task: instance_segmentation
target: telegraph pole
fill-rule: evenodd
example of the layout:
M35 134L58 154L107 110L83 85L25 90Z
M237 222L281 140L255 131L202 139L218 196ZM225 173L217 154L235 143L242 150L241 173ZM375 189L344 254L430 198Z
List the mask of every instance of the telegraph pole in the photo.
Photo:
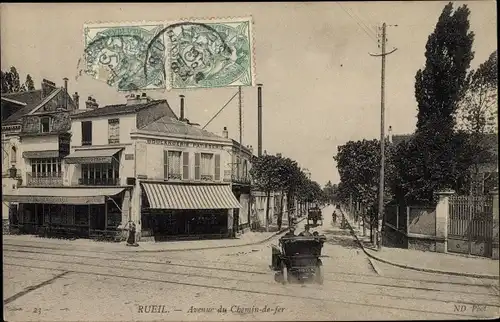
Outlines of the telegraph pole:
M380 167L379 189L378 208L378 217L377 230L375 236L375 242L379 250L382 245L381 233L383 220L384 208L384 191L385 169L385 74L386 56L387 56L393 53L398 49L394 48L391 52L386 52L386 23L383 23L382 27L381 46L382 54L369 54L372 56L377 57L381 57L382 62L381 69L381 110L380 145L381 158Z
M258 157L262 156L262 88L263 84L257 84L258 88L258 115Z
M242 113L242 88L240 85L238 89L239 107L239 153L238 172L238 178L239 176L241 171L242 163L242 138L243 134L242 131L243 126Z

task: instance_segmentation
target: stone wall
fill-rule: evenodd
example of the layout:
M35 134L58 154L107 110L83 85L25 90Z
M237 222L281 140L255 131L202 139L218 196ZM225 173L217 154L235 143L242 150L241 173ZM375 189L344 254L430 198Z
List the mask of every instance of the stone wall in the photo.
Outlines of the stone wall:
M424 238L408 237L408 249L418 250L425 251L430 251L435 252L436 250L436 242L433 240Z
M404 233L393 228L393 227L387 225L384 227L383 238L383 244L390 247L401 248L408 248L408 239Z
M9 223L9 219L2 219L3 227L3 235L8 235L10 234Z

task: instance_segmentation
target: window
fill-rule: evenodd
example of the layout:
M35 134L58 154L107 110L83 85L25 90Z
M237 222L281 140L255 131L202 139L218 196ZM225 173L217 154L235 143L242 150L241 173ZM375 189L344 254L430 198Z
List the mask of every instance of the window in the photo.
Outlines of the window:
M119 176L119 162L115 158L110 164L106 163L100 164L81 164L81 172L80 185L117 185L120 183Z
M51 131L51 127L52 123L51 121L52 121L50 117L41 117L40 120L40 132L43 133L47 133Z
M11 149L10 157L10 161L13 165L14 164L17 162L17 150L15 146L14 145Z
M31 168L32 166L31 175L33 177L39 178L48 177L61 177L62 171L61 162L61 158L46 158L42 159L31 159Z
M178 151L164 151L164 178L167 179L175 179L179 180L182 179L181 166L181 157L182 153Z
M82 129L82 146L87 145L92 145L92 122L90 121L84 121L81 123Z
M213 180L214 178L214 163L213 158L214 160L213 154L203 153L201 153L201 162L200 166L201 170L201 180Z
M108 144L114 144L119 143L119 119L109 119L108 122Z
M189 152L183 152L183 180L188 180L189 178Z

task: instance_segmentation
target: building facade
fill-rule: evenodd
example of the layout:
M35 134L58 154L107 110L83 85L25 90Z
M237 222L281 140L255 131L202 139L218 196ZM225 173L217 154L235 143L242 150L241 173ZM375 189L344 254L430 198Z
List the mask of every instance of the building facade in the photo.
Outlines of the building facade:
M78 108L78 102L67 109L62 127L47 134L33 131L28 127L19 135L22 139L19 149L25 163L19 166L23 184L11 192L3 195L4 201L18 204L17 208L21 218L18 222L21 232L32 233L62 232L80 237L94 237L116 238L129 221L136 223L138 238L158 240L183 237L228 237L248 222L249 187L250 183L248 172L250 167L251 151L248 147L241 147L227 136L227 130L220 136L201 129L184 118L183 107L178 118L165 100L152 100L144 94L127 97L127 104L110 105L99 108L95 100L89 97L85 109Z
M22 213L18 211L24 207L30 208L33 204L25 200L13 197L22 189L26 187L41 187L62 184L62 159L69 151L69 114L76 108L76 104L67 92L67 78L64 87L58 87L52 82L44 79L39 90L3 95L1 100L2 112L6 111L8 115L2 115L2 145L3 161L2 165L3 187L3 206L2 211L8 222L14 229L25 228L29 230L35 225L38 219L30 213ZM26 223L24 228L19 225Z

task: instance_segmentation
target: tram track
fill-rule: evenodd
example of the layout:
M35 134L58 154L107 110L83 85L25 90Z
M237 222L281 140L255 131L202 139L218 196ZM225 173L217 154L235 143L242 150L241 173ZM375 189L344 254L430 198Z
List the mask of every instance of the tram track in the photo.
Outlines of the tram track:
M158 279L142 277L128 276L123 274L113 273L103 273L91 272L87 270L69 269L65 269L64 272L117 278L121 278L147 282L174 284L184 286L198 287L236 292L249 293L259 295L276 296L280 297L314 301L326 303L332 303L376 308L379 309L393 309L416 313L434 314L440 316L454 316L462 318L477 318L482 316L465 313L455 313L451 312L447 313L398 306L369 303L360 303L360 301L349 301L340 299L324 298L313 296L298 295L287 292L286 294L275 292L243 289L235 287L230 287L210 285L198 283L190 283L164 279ZM61 271L63 269L31 265L4 263L4 265L10 266L30 268L35 268L49 270ZM425 299L424 301L434 301ZM380 296L382 294L376 294ZM455 301L454 303L459 303Z
M259 270L249 270L248 267L261 267L261 265L257 265L238 263L226 261L196 260L169 256L167 261L159 261L132 259L120 257L105 257L88 255L64 254L53 252L48 252L29 250L10 249L6 248L4 243L3 251L32 254L47 255L52 255L66 257L70 257L105 260L114 260L128 263L155 264L184 267L188 268L212 270L242 273L248 273L266 275L270 273L269 269L265 271ZM371 278L375 277L382 280L392 280L418 282L422 283L433 284L453 285L460 286L483 287L491 289L496 293L492 295L500 295L500 292L495 287L496 285L489 284L485 285L480 284L446 281L440 281L420 279L407 279L403 278L379 276L364 274L335 271L336 272L329 272L326 274L335 274L350 275L355 277L364 276ZM234 269L222 267L204 266L188 264L172 263L172 259L186 262L205 263L209 262L216 264L240 266L245 267L245 269ZM421 289L440 291L439 289L427 289L423 288ZM25 246L16 246L20 248ZM339 280L331 280L335 282ZM476 293L480 295L484 293ZM476 294L474 293L468 293L469 294Z
M336 278L329 278L336 273L328 273L325 277L325 282L336 283L355 284L393 289L423 291L434 293L449 293L467 295L475 295L498 298L498 294L490 294L490 290L487 286L479 285L468 285L484 288L489 292L472 292L469 290L462 292L455 290L446 290L435 288L398 285L387 283L379 283L368 281L352 280L348 280ZM49 253L53 256L66 257L77 257L83 260L100 260L120 262L124 262L128 264L142 264L175 267L188 268L197 270L222 271L244 274L266 276L272 276L273 272L269 271L259 271L237 270L225 268L205 266L196 266L184 264L165 263L159 262L124 259L106 258L95 256L69 255ZM226 276L222 276L206 275L192 272L190 273L149 269L140 266L140 270L155 273L159 273L169 275L177 275L181 276L214 279L225 281L231 281L249 283L257 283L267 285L275 285L274 279L272 282L259 281L254 279L250 280L239 278L233 278ZM47 262L62 264L82 265L92 267L131 270L136 270L138 267L130 268L120 266L85 263L72 261L47 259L30 258L25 256L13 256L4 254L4 258L20 259ZM405 298L405 296L393 296L388 289L388 292L380 293L376 293L376 295L388 296L398 298ZM40 252L23 251L20 253L40 255ZM444 300L437 298L435 300L446 303L453 302L458 302L451 300ZM489 303L486 305L500 307L497 303ZM457 300L465 304L466 302L462 300ZM49 255L46 252L41 255ZM411 299L417 299L413 295ZM427 299L422 297L419 299ZM380 279L376 276L375 279Z

